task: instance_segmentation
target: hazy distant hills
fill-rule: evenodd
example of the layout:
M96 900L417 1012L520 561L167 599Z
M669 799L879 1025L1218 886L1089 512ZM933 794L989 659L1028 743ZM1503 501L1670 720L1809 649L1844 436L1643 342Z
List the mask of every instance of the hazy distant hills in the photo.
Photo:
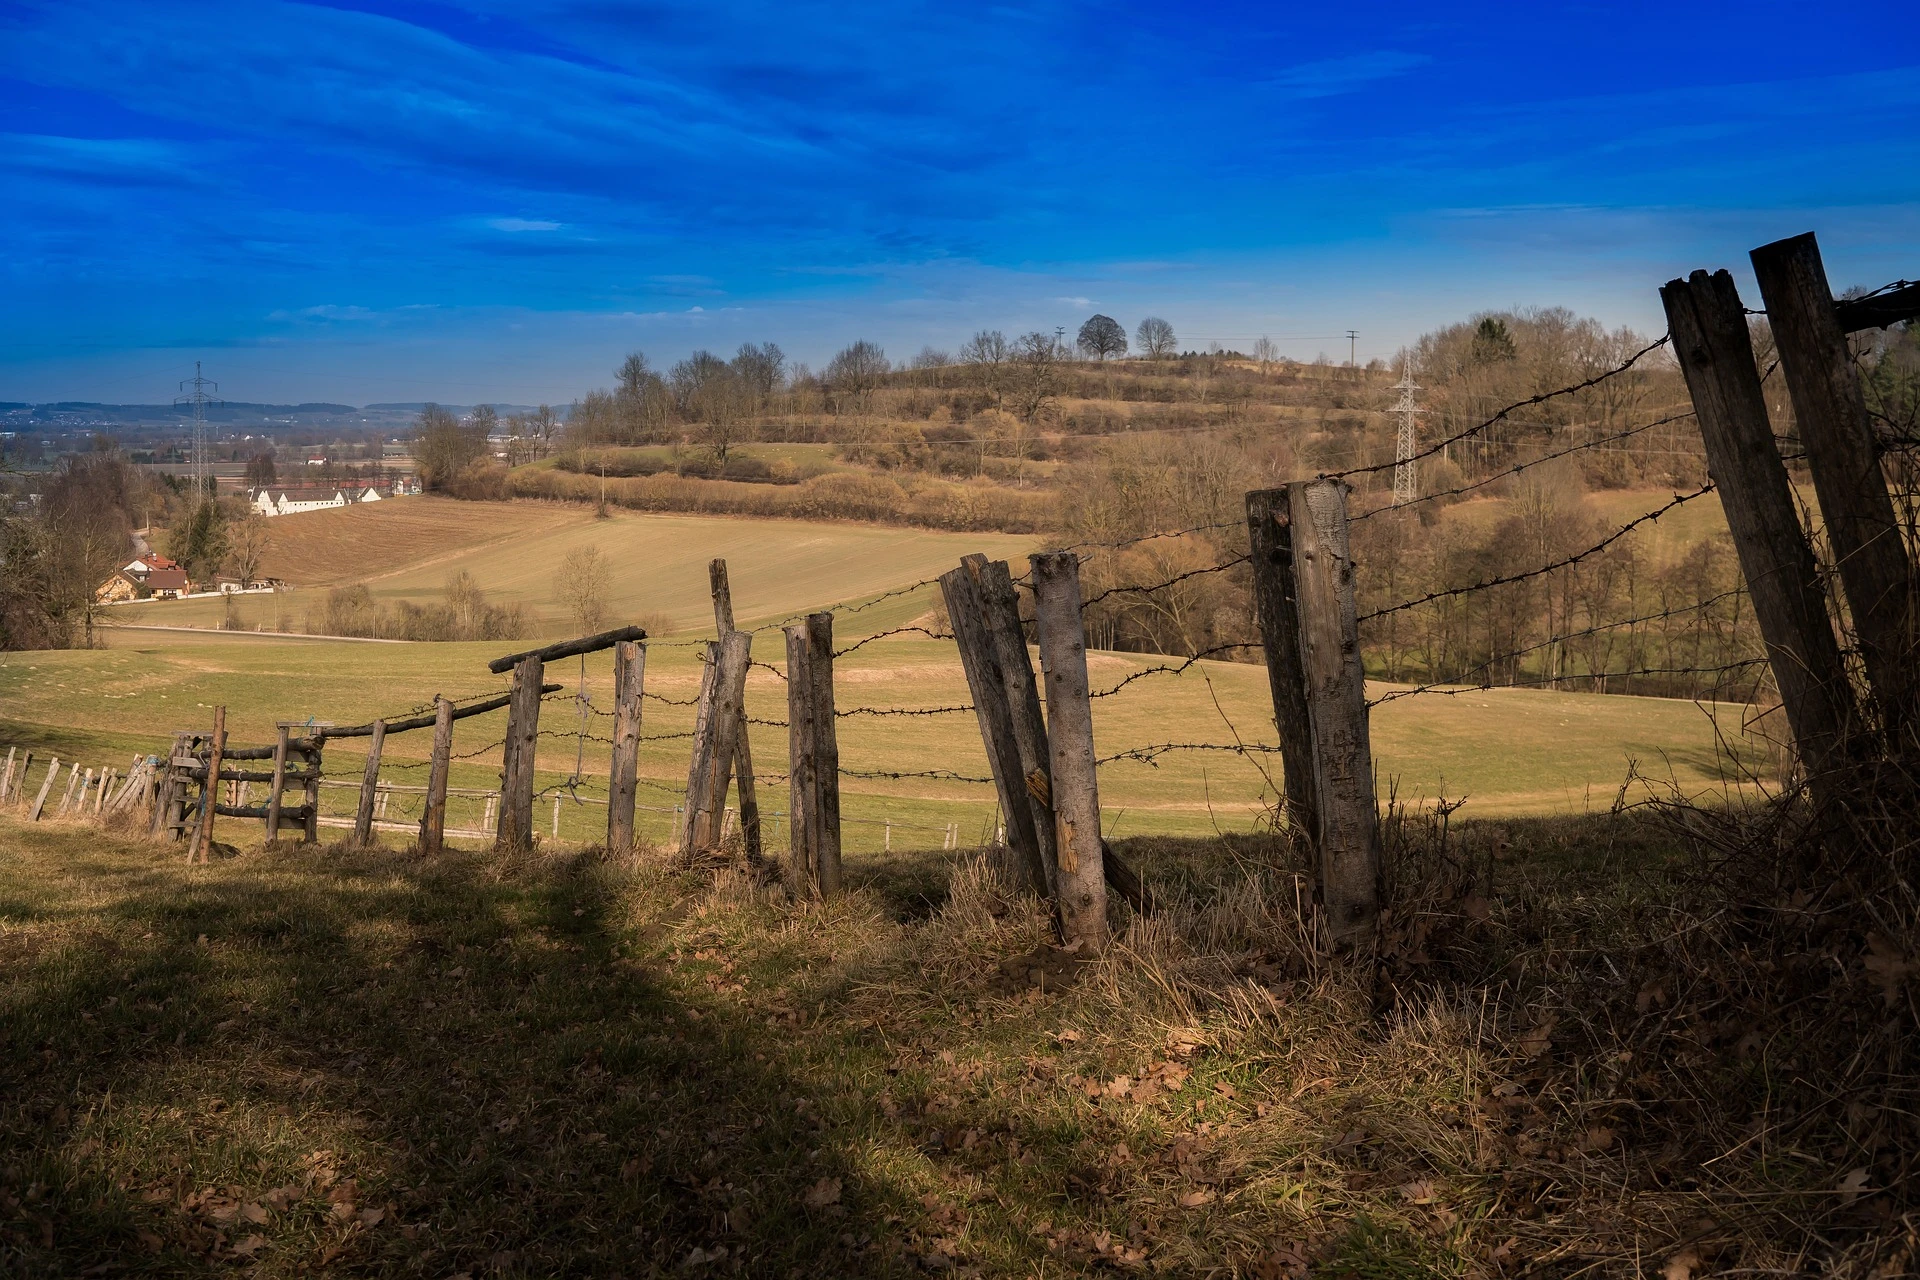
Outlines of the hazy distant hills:
M325 402L284 404L226 401L207 405L206 415L208 422L238 427L311 426L331 424L402 425L422 410L428 402L391 402L357 406ZM116 404L80 401L41 402L0 402L0 422L15 428L32 423L56 427L129 425L147 426L188 421L192 416L191 406L172 404ZM498 404L493 406L501 416L532 410L532 406ZM460 416L469 414L475 406L447 404L443 407Z

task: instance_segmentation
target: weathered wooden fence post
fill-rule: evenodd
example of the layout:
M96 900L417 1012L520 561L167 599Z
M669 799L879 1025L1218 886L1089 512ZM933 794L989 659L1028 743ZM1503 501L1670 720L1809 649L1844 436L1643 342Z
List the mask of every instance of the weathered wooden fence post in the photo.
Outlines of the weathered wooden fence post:
M607 849L624 850L633 847L639 741L642 719L646 646L641 642L623 641L614 645L614 701L613 742L610 760Z
M842 885L841 850L841 816L834 680L833 615L830 611L811 614L806 621L809 650L808 675L811 687L815 802L810 811L815 827L815 877L821 896L837 895Z
M1920 706L1916 706L1915 641L1911 565L1868 418L1858 372L1853 364L1815 237L1809 233L1755 248L1750 255L1778 352L1837 571L1843 584L1866 672L1888 741L1897 751L1913 751L1920 726Z
M697 789L691 785L686 838L682 853L689 856L715 849L721 845L729 777L737 757L737 745L744 723L743 714L745 681L750 662L750 634L733 630L713 647L712 692L702 733L696 736L694 767L703 774L697 786L698 803L691 801Z
M1051 898L1055 890L1041 851L1035 808L1029 797L1029 774L1016 731L1005 675L991 629L984 587L971 562L982 557L968 557L939 579L1003 814L1007 816L1007 845L1025 876L1029 890L1042 898ZM1046 785L1044 770L1039 785Z
M374 842L373 829L375 804L378 792L379 774L387 724L384 719L375 719L363 770L363 777L355 823L354 836L357 846L369 846Z
M812 811L816 802L812 686L810 663L811 648L805 623L785 627L789 742L789 877L795 896L812 896L817 893Z
M1313 747L1299 644L1300 627L1294 574L1290 500L1285 488L1247 492L1246 499L1251 557L1254 611L1261 634L1282 758L1285 807L1290 829L1311 844L1318 841L1319 819L1313 779Z
M323 770L324 735L315 733L308 741L305 759L306 769L303 792L304 827L303 832L303 843L309 845L318 843L320 799L320 786Z
M540 705L545 662L540 656L531 654L519 659L514 668L512 695L504 744L501 778L501 800L496 833L497 844L504 849L530 849L534 839L532 812Z
M6 804L10 795L13 781L17 747L10 747L4 772L0 777L0 804Z
M28 822L39 822L48 795L60 769L60 759L55 755L51 760L50 768L28 813Z
M225 747L226 732L225 727L226 709L223 704L214 708L214 722L209 754L201 794L201 805L194 837L188 851L188 863L198 860L202 863L208 862L213 833L219 774Z
M746 705L742 698L737 744L732 766L738 782L739 812L747 863L757 866L763 858L761 825L748 731ZM717 558L710 562L710 581L718 636L725 637L735 630L727 566L725 559Z
M1062 932L1067 943L1103 950L1108 940L1106 883L1077 553L1058 552L1030 556L1041 662L1046 685L1047 724L1050 753L1050 795L1057 828L1059 904Z
M276 741L272 758L272 776L269 782L270 792L267 800L266 837L267 842L277 841L282 817L286 767L289 750L290 727L283 724L277 727Z
M1353 563L1349 545L1346 486L1337 480L1314 480L1288 485L1293 572L1297 604L1299 654L1311 733L1314 793L1318 819L1318 864L1322 901L1333 943L1342 949L1369 945L1379 913L1381 852L1362 659L1358 642Z
M697 815L705 809L705 790L712 777L710 757L713 739L712 716L718 681L720 645L717 640L705 644L699 651L702 656L701 684L696 698L694 723L684 807L677 834L681 856L691 856L696 850L694 834Z
M436 694L434 728L427 788L418 840L420 852L425 855L443 852L447 793L454 719L452 701Z
M1704 442L1710 475L1719 493L1794 742L1817 793L1825 793L1821 779L1839 760L1857 717L1810 547L1799 522L1789 479L1774 442L1743 306L1731 275L1723 270L1670 281L1661 291L1677 359L1684 374Z

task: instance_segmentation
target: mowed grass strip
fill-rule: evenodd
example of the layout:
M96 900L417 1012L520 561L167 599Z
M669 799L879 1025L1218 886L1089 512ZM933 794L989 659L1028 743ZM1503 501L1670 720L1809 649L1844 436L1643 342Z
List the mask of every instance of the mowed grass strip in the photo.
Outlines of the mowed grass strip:
M484 664L510 646L494 643L385 646L124 632L110 650L15 653L0 657L0 747L29 746L92 766L124 767L133 752L163 751L175 729L206 729L215 705L227 705L231 741L266 745L280 720L355 724L429 705L434 693L473 698L507 688ZM1611 806L1631 768L1694 796L1722 790L1735 766L1759 768L1762 754L1742 735L1743 707L1610 695L1478 689L1395 700L1374 710L1372 737L1381 794L1409 800L1468 797L1467 816L1573 812ZM1282 779L1278 755L1216 750L1112 761L1101 768L1102 802L1110 835L1193 835L1250 829L1266 812ZM1275 740L1264 668L1206 661L1179 675L1152 674L1095 703L1096 749L1104 756L1163 743L1270 746ZM585 661L588 713L580 719L578 659L551 665L547 677L567 687L543 707L537 828L550 835L558 795L562 841L585 844L602 838L610 727L611 661L604 653ZM843 778L844 839L852 850L939 848L951 823L964 847L992 838L994 791L982 783L912 776ZM640 830L667 839L687 773L699 661L689 645L659 642L649 649L641 760ZM866 645L836 663L836 702L842 712L963 707L970 697L951 642L894 637ZM838 721L842 765L865 774L989 773L975 718L963 711L936 715L847 715ZM755 667L747 689L755 763L772 848L785 844L786 686L776 671ZM454 786L495 787L504 710L456 724ZM431 733L420 730L388 739L383 776L395 783L423 785ZM1112 688L1128 675L1169 662L1153 655L1094 653L1089 664L1095 688ZM366 740L342 738L325 756L329 775L358 783ZM755 656L777 668L785 659L778 631L755 636ZM417 820L417 798L398 794L389 806L392 820ZM455 799L450 824L478 823L480 802ZM328 788L322 797L335 815L351 814L354 793ZM237 840L254 828L236 819Z

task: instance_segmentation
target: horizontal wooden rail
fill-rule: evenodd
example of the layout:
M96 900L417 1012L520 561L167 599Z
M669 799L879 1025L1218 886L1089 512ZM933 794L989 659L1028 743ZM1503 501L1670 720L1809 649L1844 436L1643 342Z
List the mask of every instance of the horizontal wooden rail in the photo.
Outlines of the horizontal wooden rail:
M371 823L372 829L407 834L418 834L418 822L397 822L376 820ZM323 817L317 818L316 825L329 828L354 829L357 819L350 817ZM491 839L493 833L486 830L447 828L444 835L478 839Z
M482 799L496 797L500 794L499 789L477 789L448 787L445 793L451 797L476 798ZM375 791L404 794L426 794L430 789L424 785L399 784L383 782L378 783ZM350 789L357 791L362 788L362 783L333 779L321 779L320 786Z
M489 663L489 670L498 675L512 669L525 659L534 658L544 663L567 657L599 651L624 641L645 641L647 632L639 626L627 626L612 630L498 658Z
M1835 301L1834 312L1843 332L1850 333L1873 328L1885 328L1904 321L1920 318L1920 284L1914 284L1871 297Z
M214 812L220 816L260 819L265 820L268 816L268 810L266 805L251 806L231 805L216 802ZM282 825L290 825L296 821L304 821L308 813L307 806L283 806L280 810Z
M512 693L505 693L453 711L451 718L457 720L486 713L506 706L511 701ZM436 712L430 712L387 722L385 731L388 735L419 728L430 727L436 723ZM330 738L372 736L373 722L362 725L328 729L323 736ZM541 696L560 691L564 686L555 683L541 685Z

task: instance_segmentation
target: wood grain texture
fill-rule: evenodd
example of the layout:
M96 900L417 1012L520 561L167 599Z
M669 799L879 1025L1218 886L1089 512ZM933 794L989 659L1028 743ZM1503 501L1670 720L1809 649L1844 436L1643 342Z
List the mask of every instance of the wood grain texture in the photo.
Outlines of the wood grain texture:
M639 742L642 720L646 646L643 642L623 641L616 644L614 652L614 703L613 742L610 759L607 846L608 850L624 850L633 847Z
M1319 840L1319 814L1313 779L1313 745L1300 652L1298 608L1293 568L1292 515L1287 489L1250 491L1246 497L1252 573L1252 595L1256 622L1260 630L1275 723L1282 755L1285 810L1290 829L1313 844Z
M1055 819L1061 929L1067 945L1080 944L1093 951L1105 949L1109 936L1100 810L1077 554L1064 552L1030 556L1040 654L1045 678L1051 798Z

